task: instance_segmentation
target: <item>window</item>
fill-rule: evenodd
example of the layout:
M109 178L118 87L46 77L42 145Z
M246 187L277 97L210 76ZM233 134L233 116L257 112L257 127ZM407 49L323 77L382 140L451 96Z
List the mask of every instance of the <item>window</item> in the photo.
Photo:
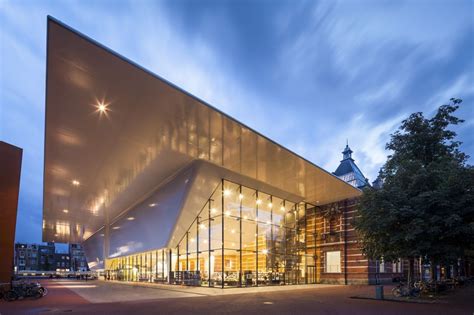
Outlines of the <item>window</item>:
M329 251L331 252L326 252L325 261L325 272L330 273L340 273L341 271L341 252L339 251Z
M378 272L381 273L385 273L385 263L383 257L381 259L376 261L376 262L378 266Z
M392 272L395 273L401 273L402 271L402 264L400 260L397 261L392 263Z

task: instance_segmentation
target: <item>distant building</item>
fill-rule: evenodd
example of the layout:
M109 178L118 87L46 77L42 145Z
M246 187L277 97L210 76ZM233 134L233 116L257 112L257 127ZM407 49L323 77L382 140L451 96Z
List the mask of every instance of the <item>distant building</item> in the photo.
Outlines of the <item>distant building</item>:
M355 187L362 188L369 185L368 180L363 174L362 172L355 163L354 159L352 157L353 152L347 144L343 152L343 158L340 163L340 164L336 170L333 174Z
M21 271L28 270L37 270L38 266L38 245L34 244L17 243L15 246L15 266L17 266L17 270Z
M87 271L89 270L83 250L81 245L75 244L69 244L68 252L64 253L57 253L55 243L50 242L46 244L33 244L19 243L15 244L14 265L17 271Z
M55 253L55 264L56 262L55 270L58 271L71 271L70 266L70 257L68 253Z
M383 185L383 181L380 175L372 182L372 187L376 189L381 189Z
M71 270L76 271L87 271L88 269L87 261L82 246L79 244L69 244L70 264L70 266Z
M53 242L49 242L45 245L39 245L39 253L38 270L44 271L48 271L55 270L55 245Z

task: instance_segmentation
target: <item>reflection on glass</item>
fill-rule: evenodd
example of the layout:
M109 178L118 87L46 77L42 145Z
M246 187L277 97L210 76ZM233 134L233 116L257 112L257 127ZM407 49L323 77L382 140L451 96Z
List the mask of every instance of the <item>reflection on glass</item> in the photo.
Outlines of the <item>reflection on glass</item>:
M316 212L315 207L304 203L294 203L287 200L227 181L223 180L215 190L187 231L180 240L176 248L151 251L107 260L107 275L113 280L160 282L198 286L217 287L236 287L309 283L314 283L313 276L316 263Z

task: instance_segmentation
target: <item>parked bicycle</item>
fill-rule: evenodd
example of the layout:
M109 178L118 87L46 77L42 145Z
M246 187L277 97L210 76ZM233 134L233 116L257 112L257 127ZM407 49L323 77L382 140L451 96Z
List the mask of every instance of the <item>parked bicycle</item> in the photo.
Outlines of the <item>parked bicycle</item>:
M47 294L47 289L41 286L41 284L37 282L31 283L20 282L18 283L14 283L9 291L6 291L3 298L7 301L13 301L18 299L22 299L27 297L40 298Z
M396 297L419 297L421 293L421 289L417 287L410 287L406 284L402 282L400 282L397 286L392 289L392 295Z

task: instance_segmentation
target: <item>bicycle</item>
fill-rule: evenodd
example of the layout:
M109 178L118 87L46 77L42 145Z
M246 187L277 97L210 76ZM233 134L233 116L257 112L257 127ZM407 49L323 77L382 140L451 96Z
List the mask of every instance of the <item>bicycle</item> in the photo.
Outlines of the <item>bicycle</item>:
M420 288L416 287L410 287L404 283L400 282L397 286L392 289L392 295L396 297L419 297L421 293L421 292Z
M32 297L37 299L45 296L47 292L46 288L42 287L39 282L33 283L27 283L21 282L13 285L11 289L5 293L3 298L7 301L13 301L21 298Z

